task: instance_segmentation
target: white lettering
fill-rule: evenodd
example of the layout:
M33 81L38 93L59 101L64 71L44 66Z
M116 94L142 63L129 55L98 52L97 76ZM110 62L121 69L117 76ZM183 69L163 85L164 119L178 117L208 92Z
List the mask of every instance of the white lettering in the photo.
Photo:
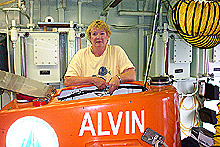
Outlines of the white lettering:
M98 112L98 134L99 136L104 135L110 135L110 131L102 131L102 112Z
M86 112L84 116L80 130L79 136L82 136L84 133L84 131L90 131L92 135L92 136L96 136L95 129L94 129L92 120L90 115L89 112ZM88 121L89 126L85 126L87 122Z
M126 125L125 134L129 134L129 129L130 125L129 120L129 111L124 112L126 113L126 122L125 127Z
M122 113L120 110L117 121L116 126L115 126L112 113L110 112L108 112L109 119L111 126L112 132L113 130L113 135L117 135L118 133L119 128L121 123L123 111Z
M132 133L135 134L135 122L136 122L138 126L141 133L145 132L144 131L144 110L142 110L141 113L141 124L136 112L134 111L132 111Z
M86 112L84 115L81 126L79 134L79 136L83 136L84 132L86 131L90 131L92 135L92 136L96 136L96 131L98 131L98 136L105 136L103 135L109 136L110 134L110 130L101 130L103 129L103 125L102 112L98 112L98 124L95 125L99 126L96 128L99 130L95 130L91 117L89 112ZM124 129L125 134L129 134L130 132L130 127L132 128L131 133L134 134L136 133L136 124L139 129L141 134L142 133L144 132L144 121L145 123L144 116L144 110L141 110L140 118L139 119L136 111L131 111L131 120L130 119L130 111L125 111L125 115L124 119L125 123L125 128L121 128ZM118 134L121 124L123 116L123 111L118 112L118 116L116 120L115 118L114 120L112 112L107 112L108 117L112 132L113 135L118 135ZM131 127L129 122L132 121L131 123ZM107 124L108 124L108 122L104 123ZM115 120L117 121L114 121Z

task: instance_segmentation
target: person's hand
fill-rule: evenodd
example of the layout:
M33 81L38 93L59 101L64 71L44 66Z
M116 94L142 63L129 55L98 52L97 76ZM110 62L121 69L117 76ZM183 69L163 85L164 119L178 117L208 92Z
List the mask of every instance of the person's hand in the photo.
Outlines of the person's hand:
M92 83L99 89L103 89L107 87L107 83L104 79L97 77L93 77Z
M116 76L112 77L112 78L109 82L109 92L111 96L115 90L119 87L120 83L120 81L118 77Z

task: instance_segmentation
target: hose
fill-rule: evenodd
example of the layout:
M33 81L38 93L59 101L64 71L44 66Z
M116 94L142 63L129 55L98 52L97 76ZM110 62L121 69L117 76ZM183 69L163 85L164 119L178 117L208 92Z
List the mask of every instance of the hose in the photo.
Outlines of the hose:
M216 46L220 43L220 24L219 26L220 21L219 16L220 18L220 2L214 1L203 1L203 2L191 0L180 0L174 5L172 13L172 19L175 26L178 32L183 38L185 40L192 45L199 48L205 49L212 48Z

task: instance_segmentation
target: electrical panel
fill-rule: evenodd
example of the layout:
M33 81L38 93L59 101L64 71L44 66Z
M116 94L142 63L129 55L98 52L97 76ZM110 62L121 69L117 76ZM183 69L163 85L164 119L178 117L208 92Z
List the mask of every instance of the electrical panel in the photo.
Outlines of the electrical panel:
M174 39L174 63L191 63L192 61L192 46L188 44L185 40L181 39Z
M169 36L169 40L167 44L164 44L162 37L162 35L158 34L156 36L154 49L152 59L152 63L150 71L150 76L155 76L162 75L165 73L169 75L173 75L175 77L173 78L182 79L189 78L190 76L190 64L192 61L192 45L189 44L177 34L172 32L168 34ZM146 43L150 43L151 35L149 34L148 33ZM146 45L150 46L150 44Z
M59 33L57 32L32 32L28 34L30 35L27 39L27 67L28 71L27 72L27 77L33 79L40 81L44 83L59 83L61 79L60 78L60 60L59 55L60 57L59 44Z
M180 78L182 79L191 77L190 76L190 64L192 61L192 45L189 44L183 39L178 35L174 33L169 34L170 38L169 39L169 50L168 57L169 55L168 64L168 74L173 76L178 79Z
M35 37L34 38L34 64L37 65L57 65L58 63L58 61L59 41L57 36L52 37L48 38L46 38L42 36L37 36Z

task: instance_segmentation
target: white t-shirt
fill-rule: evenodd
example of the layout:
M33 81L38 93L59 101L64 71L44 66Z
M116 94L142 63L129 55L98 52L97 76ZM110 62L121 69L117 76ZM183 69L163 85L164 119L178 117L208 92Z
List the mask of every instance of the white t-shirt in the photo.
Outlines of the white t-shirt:
M91 51L91 47L86 47L88 48L81 49L73 56L72 60L71 60L66 73L65 76L74 76L87 77L94 76L101 77L108 81L114 76L121 73L126 69L135 67L133 65L127 56L125 52L121 47L114 45L107 45L106 49L103 54L99 57L96 57Z

